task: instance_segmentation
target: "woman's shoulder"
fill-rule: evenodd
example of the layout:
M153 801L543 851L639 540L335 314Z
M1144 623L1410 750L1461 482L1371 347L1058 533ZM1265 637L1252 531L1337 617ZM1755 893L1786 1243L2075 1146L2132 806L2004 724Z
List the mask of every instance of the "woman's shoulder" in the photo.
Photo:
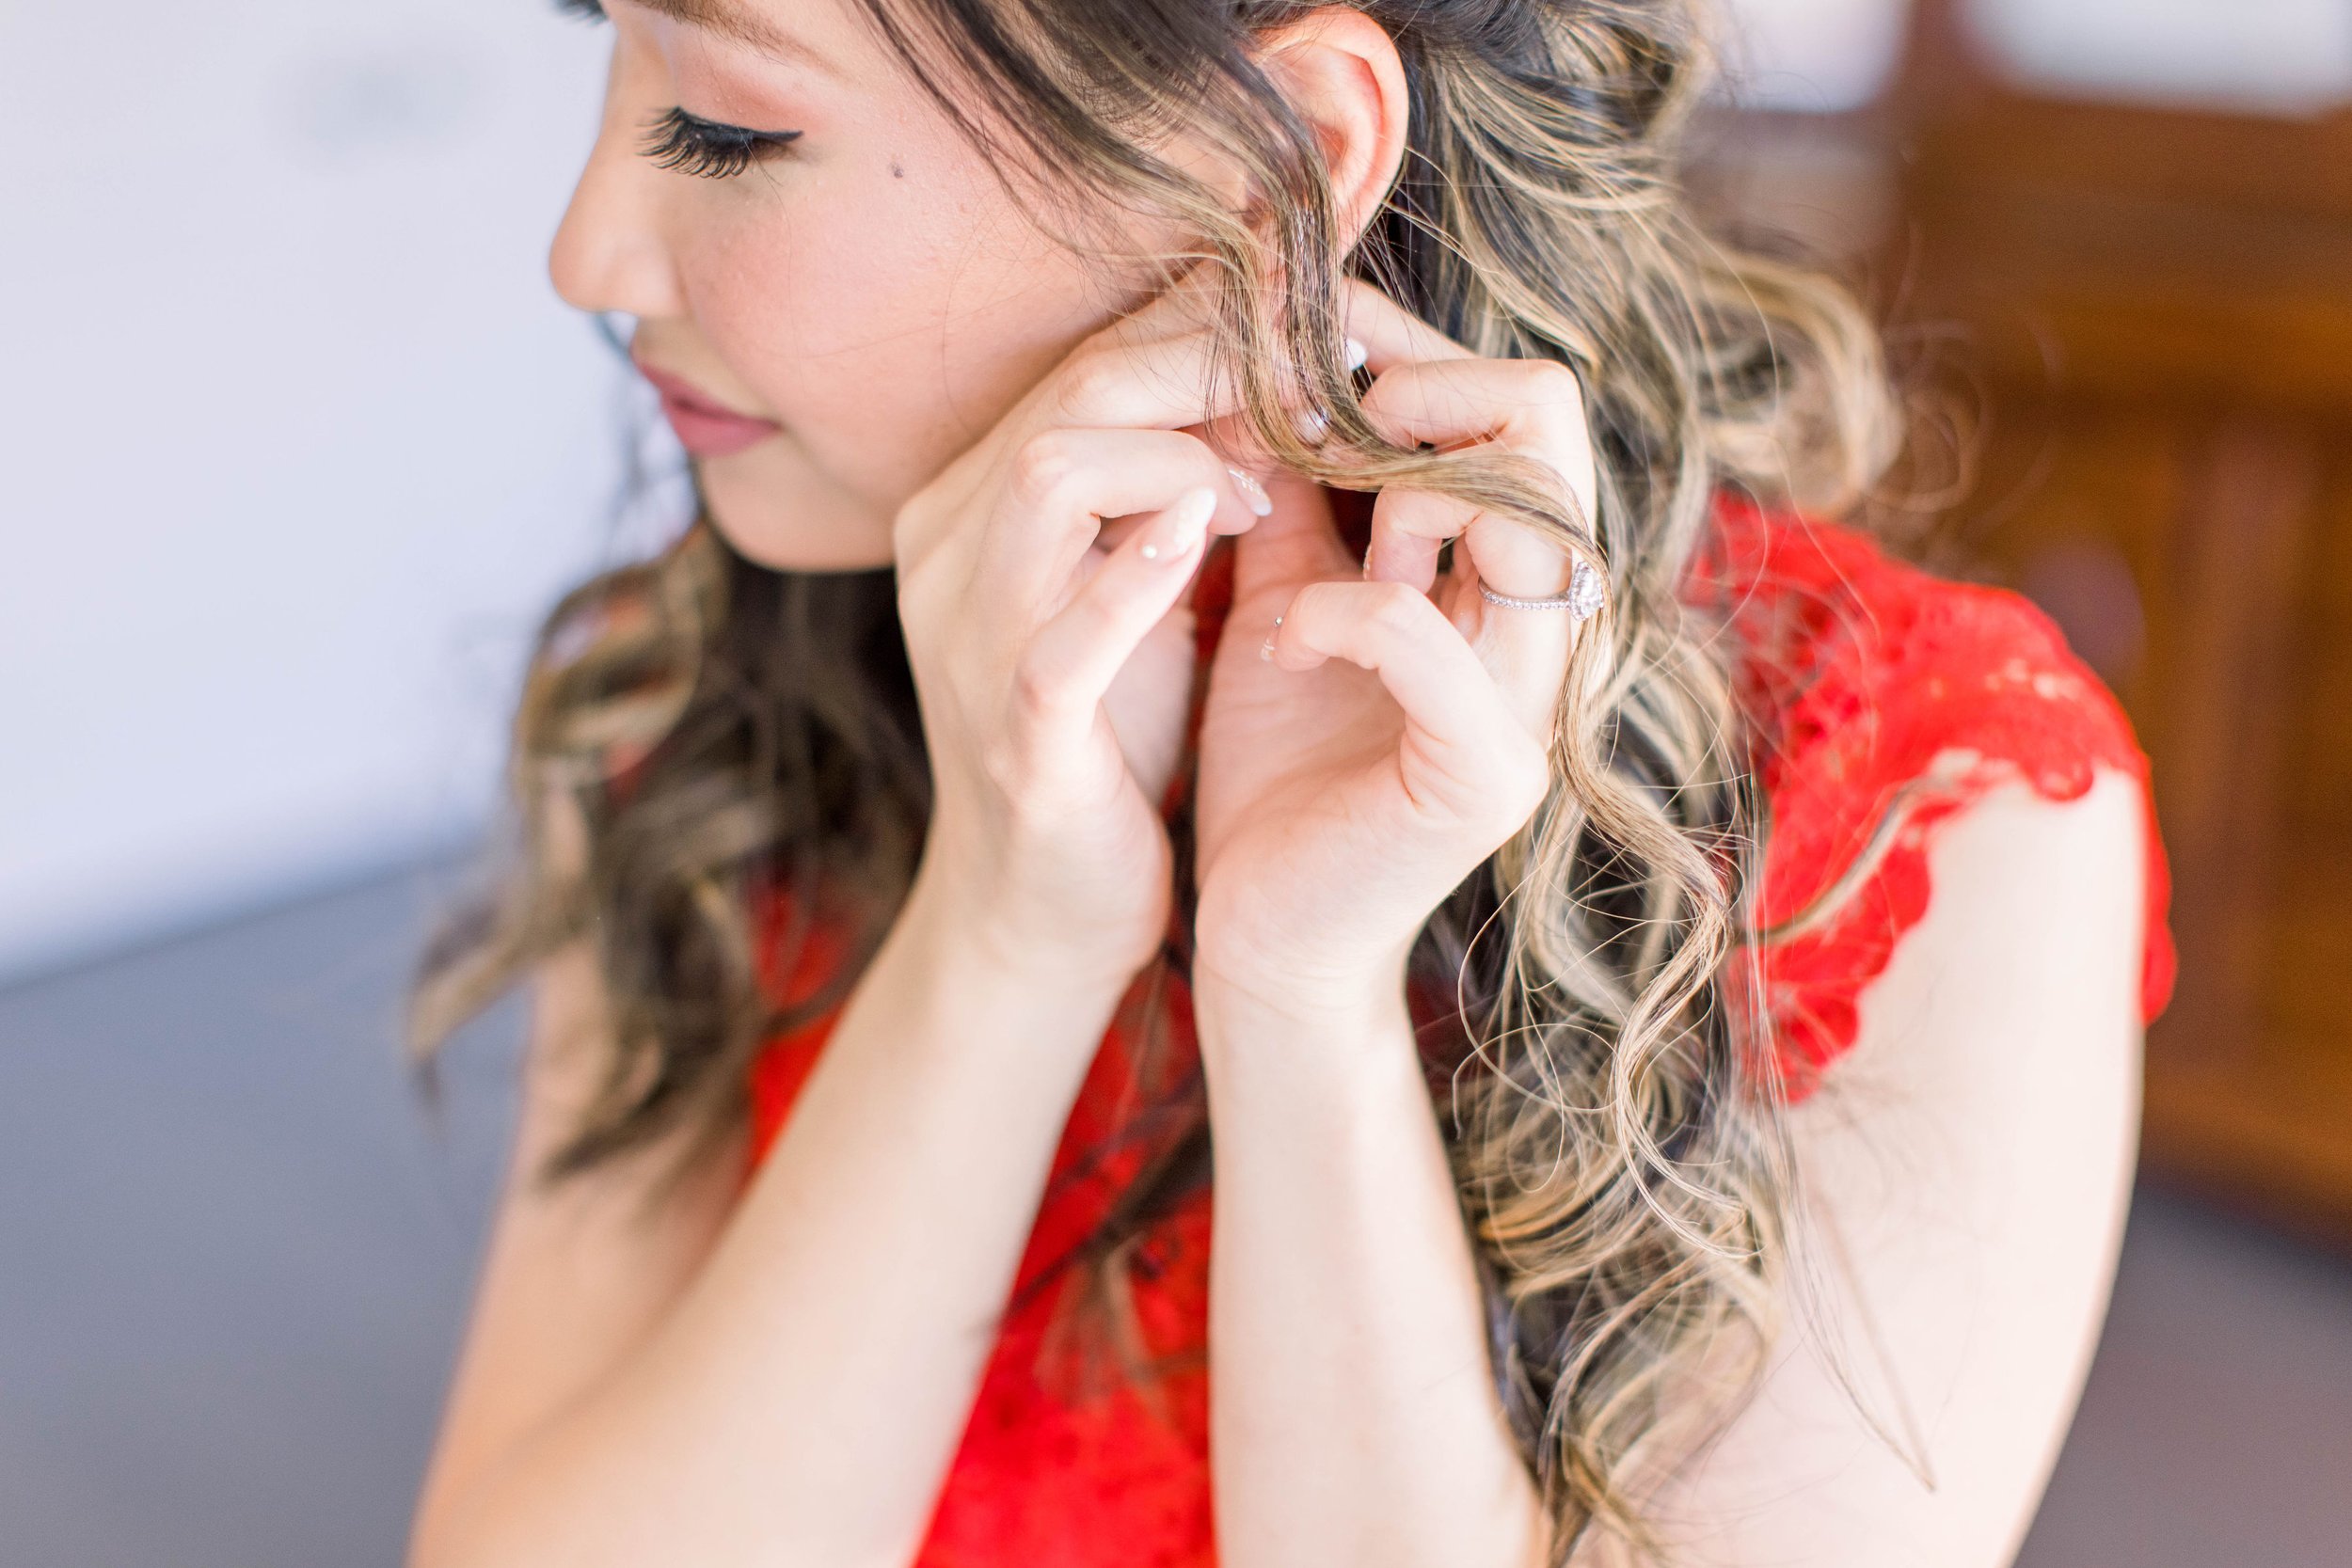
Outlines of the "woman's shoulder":
M1765 783L1826 789L1913 781L1935 769L1943 754L1963 748L2015 768L2052 799L2078 799L2101 765L2144 775L2148 766L2122 708L2106 686L2071 650L2058 627L2030 601L2008 589L1945 578L1888 554L1871 535L1849 526L1730 499L1719 503L1708 543L1686 580L1685 602L1712 612L1726 641L1740 709L1750 721ZM1784 779L1797 760L1836 766Z
M2142 1018L2152 1018L2169 997L2174 958L2165 924L2169 879L2147 790L2148 763L2121 705L2039 608L2010 590L1941 578L1892 556L1861 530L1728 497L1720 501L1681 597L1722 636L1767 820L1755 909L1764 1004L1791 1095L1802 1096L1855 1042L1858 995L1884 968L1897 942L1924 916L1931 893L1927 852L1937 828L2002 784L2021 782L2051 802L2081 800L2104 769L2130 775L2146 801L2146 952L2141 989Z

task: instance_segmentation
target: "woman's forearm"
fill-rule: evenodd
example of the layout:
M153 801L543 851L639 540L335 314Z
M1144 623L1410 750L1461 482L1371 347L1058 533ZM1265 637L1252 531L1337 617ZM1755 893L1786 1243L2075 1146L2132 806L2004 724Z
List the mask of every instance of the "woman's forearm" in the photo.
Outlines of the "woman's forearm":
M1491 1378L1474 1266L1433 1106L1423 1084L1400 986L1356 1018L1295 1014L1226 992L1205 980L1197 1002L1216 1148L1211 1307L1213 1447L1221 1560L1231 1568L1522 1568L1538 1561L1546 1529L1534 1484L1511 1437Z
M918 890L827 1041L785 1128L704 1267L654 1336L589 1394L451 1496L415 1548L419 1566L693 1562L700 1568L894 1568L913 1558L968 1415L1063 1125L1120 988L1109 982L1032 980L990 960L964 939L962 923Z

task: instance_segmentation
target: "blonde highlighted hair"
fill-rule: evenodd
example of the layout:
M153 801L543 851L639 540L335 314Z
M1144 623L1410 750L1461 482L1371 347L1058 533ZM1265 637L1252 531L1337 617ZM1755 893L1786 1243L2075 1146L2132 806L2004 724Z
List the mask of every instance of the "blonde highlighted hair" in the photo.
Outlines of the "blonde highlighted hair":
M1433 917L1414 958L1418 973L1459 998L1460 1044L1445 1117L1464 1213L1486 1275L1493 1363L1504 1407L1556 1520L1554 1561L1602 1536L1636 1557L1663 1553L1643 1497L1723 1414L1775 1325L1788 1201L1770 1043L1756 1021L1730 1016L1730 970L1753 938L1743 891L1764 830L1727 682L1724 640L1677 598L1721 488L1831 515L1850 510L1896 458L1899 423L1877 334L1855 301L1829 277L1710 238L1677 182L1679 142L1709 69L1699 0L1354 0L1396 40L1412 97L1404 172L1361 243L1344 245L1312 136L1249 59L1250 38L1316 8L1270 0L866 0L882 39L1011 178L1053 193L1076 231L1103 200L1178 218L1221 279L1222 361L1256 437L1280 463L1342 491L1403 483L1460 496L1539 527L1603 570L1611 593L1565 684L1551 793L1529 826ZM427 1049L568 940L593 941L613 1005L606 1089L554 1164L557 1178L639 1145L702 1148L742 1123L747 1072L764 1040L836 1001L896 913L918 854L930 796L888 576L797 577L752 566L704 523L659 558L583 585L548 617L515 730L516 862L429 953L415 998L414 1037ZM1581 519L1545 471L1503 456L1396 450L1366 423L1340 352L1335 305L1342 275L1362 276L1482 356L1551 358L1580 376L1593 420L1601 486L1596 517ZM1081 1257L1094 1301L1118 1300L1133 1239L1208 1177L1206 1110L1197 1079L1174 1086L1146 1119L1158 1154ZM755 909L779 890L798 915L845 933L851 959L822 992L786 1009L761 986ZM1151 150L1172 124L1210 127L1248 176L1253 199L1241 211ZM549 800L569 798L588 831L576 854L557 853ZM1300 403L1326 415L1327 434L1310 444L1290 414Z

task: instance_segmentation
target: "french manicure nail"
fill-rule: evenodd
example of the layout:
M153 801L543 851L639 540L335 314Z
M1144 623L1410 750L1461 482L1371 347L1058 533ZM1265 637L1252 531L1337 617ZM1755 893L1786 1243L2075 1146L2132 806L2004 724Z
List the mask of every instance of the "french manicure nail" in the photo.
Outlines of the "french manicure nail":
M1138 554L1145 560L1181 559L1190 554L1202 541L1203 532L1218 499L1215 491L1205 487L1187 492L1177 499L1155 531L1157 537L1139 546Z
M1257 477L1236 467L1228 466L1228 470L1244 500L1253 515L1262 517L1269 515L1273 509L1270 496Z
M1367 345L1352 337L1344 340L1344 346L1347 369L1352 372L1362 368L1368 360L1369 353Z
M1189 531L1203 528L1214 512L1217 497L1214 489L1203 486L1186 492L1180 498L1173 508L1180 531Z

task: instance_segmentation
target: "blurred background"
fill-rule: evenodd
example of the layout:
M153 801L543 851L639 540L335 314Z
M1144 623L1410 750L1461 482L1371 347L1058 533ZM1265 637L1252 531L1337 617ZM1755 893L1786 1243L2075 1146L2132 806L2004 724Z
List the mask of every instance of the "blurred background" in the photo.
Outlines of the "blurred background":
M605 42L527 0L397 0L371 7L134 0L103 8L0 6L0 292L22 302L0 386L0 1565L394 1563L506 1137L517 1007L488 1017L453 1053L437 1108L418 1098L393 1044L400 992L424 922L447 898L497 797L500 730L532 624L564 584L649 546L681 520L675 453L644 431L623 367L548 291L541 259L594 123ZM1970 454L1921 478L1951 495L1919 546L1943 569L2010 584L2041 602L2123 699L2151 754L2176 878L2183 982L2151 1040L2143 1181L2107 1340L2025 1559L2030 1568L2352 1564L2352 0L1735 0L1730 93L1705 128L1695 180L1725 220L1792 232L1864 288Z

